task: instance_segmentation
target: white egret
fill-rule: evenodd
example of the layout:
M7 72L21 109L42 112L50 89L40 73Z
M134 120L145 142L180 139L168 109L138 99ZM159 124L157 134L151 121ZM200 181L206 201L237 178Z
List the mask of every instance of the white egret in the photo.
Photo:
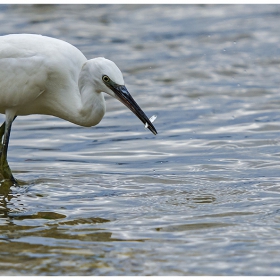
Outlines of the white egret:
M5 121L0 128L1 146L0 171L0 178L10 180L16 183L8 164L7 157L8 145L12 123L16 117L33 114L42 114L55 116L81 126L89 127L97 125L104 116L106 108L103 92L108 94L122 102L145 124L152 133L157 134L155 127L131 96L124 84L123 75L114 62L101 57L87 60L80 50L67 42L53 38L34 34L13 34L0 37L0 113L5 114Z

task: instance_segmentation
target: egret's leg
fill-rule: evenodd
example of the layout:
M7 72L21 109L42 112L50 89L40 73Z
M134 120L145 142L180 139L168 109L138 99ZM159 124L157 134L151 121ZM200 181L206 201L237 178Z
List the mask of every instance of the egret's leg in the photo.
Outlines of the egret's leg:
M0 142L1 140L0 145L0 147L1 151L0 149L0 155L2 151L2 140L5 130L5 123L4 121L0 128Z
M0 132L1 138L3 137L5 130L5 123L4 121L0 128Z
M7 154L9 141L12 123L15 118L14 116L10 117L9 118L9 114L6 114L6 119L5 124L2 124L1 128L0 126L0 137L2 132L3 126L4 126L4 138L2 144L2 149L0 161L0 165L1 173L4 179L8 179L12 181L14 183L16 183L16 181L14 177L13 176L7 161Z
M3 145L2 146L3 139L2 141L5 131L5 123L4 121L0 128L0 159L1 157L2 151L2 147ZM14 118L15 119L17 116L14 117Z

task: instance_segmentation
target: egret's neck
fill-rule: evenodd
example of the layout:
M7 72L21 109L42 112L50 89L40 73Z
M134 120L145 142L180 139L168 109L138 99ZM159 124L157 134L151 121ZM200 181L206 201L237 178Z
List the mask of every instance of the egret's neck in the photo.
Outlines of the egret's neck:
M79 87L80 88L81 102L80 107L78 112L79 114L79 123L77 124L84 126L93 126L99 123L102 119L104 115L106 110L106 106L104 97L102 92L96 92L94 85L92 83L88 83L84 85Z

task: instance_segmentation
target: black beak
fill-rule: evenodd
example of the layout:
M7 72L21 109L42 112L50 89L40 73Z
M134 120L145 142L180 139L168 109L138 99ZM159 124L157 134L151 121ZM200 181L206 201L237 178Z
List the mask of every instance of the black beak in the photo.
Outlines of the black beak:
M112 86L112 84L110 87L114 92L115 93L117 98L133 112L143 123L143 124L148 125L147 127L155 136L157 133L157 132L155 128L149 119L136 102L132 97L125 86L123 85L116 85Z

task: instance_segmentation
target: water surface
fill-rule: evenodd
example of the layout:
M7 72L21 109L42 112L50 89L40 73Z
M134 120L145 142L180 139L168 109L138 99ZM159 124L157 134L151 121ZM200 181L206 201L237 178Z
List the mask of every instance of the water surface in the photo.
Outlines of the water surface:
M279 32L280 6L276 5L36 5L0 5L0 34L17 33L38 33L62 39L74 44L89 58L103 56L114 61L123 72L128 89L148 116L158 115L155 125L159 134L155 136L147 130L137 118L120 103L107 96L107 113L99 125L92 128L83 128L50 116L38 116L18 117L14 123L10 142L9 161L15 177L25 182L21 187L2 188L0 208L0 271L2 275L280 275L280 178L279 174L280 166L280 106L279 73L280 69Z

